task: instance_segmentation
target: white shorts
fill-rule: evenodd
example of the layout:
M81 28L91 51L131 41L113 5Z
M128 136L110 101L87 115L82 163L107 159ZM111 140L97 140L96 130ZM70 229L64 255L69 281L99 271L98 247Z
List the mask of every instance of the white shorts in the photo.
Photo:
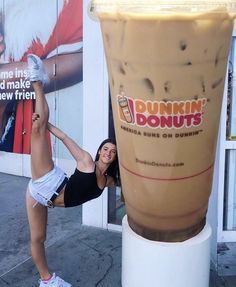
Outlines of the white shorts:
M39 203L45 206L51 207L52 205L51 201L50 200L54 194L58 195L60 191L58 189L66 178L66 175L63 170L56 166L55 165L53 169L43 176L35 180L30 180L28 187L30 193L33 198Z

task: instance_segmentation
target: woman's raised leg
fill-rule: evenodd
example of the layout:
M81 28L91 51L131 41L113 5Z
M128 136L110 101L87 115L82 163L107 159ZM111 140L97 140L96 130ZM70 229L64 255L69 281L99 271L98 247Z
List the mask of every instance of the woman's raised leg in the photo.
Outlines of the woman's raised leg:
M35 112L33 116L32 130L31 137L31 167L32 179L34 180L44 175L51 170L52 170L54 165L52 160L51 153L47 137L47 127L49 115L49 110L48 106L43 89L43 80L46 76L43 67L42 61L38 57L31 55L28 58L29 71L31 72L30 79L34 90L36 98L35 103Z

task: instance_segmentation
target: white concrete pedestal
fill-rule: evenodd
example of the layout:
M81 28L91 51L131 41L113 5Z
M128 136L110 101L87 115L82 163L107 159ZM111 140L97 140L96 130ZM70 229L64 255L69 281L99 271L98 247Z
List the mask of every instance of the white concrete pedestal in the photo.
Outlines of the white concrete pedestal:
M173 243L150 241L136 234L129 226L127 220L127 216L124 216L122 224L122 287L209 287L210 261L210 248L211 228L209 224L207 223L203 230L196 236L183 242Z

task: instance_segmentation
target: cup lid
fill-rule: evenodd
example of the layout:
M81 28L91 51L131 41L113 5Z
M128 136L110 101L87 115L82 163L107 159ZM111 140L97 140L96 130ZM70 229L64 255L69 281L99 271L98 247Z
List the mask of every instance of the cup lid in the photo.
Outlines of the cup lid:
M96 13L140 13L142 12L150 14L158 13L163 14L187 13L196 14L204 12L220 13L225 12L230 13L236 13L236 0L174 0L112 0L92 0Z

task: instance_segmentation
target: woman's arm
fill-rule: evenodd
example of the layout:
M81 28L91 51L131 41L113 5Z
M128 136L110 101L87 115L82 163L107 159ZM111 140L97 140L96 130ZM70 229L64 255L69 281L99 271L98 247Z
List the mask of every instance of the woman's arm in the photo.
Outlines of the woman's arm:
M82 149L78 144L65 133L61 130L50 123L48 123L48 130L56 137L61 140L66 147L77 162L81 162L85 165L87 165L89 163L93 162L91 155L87 152Z

